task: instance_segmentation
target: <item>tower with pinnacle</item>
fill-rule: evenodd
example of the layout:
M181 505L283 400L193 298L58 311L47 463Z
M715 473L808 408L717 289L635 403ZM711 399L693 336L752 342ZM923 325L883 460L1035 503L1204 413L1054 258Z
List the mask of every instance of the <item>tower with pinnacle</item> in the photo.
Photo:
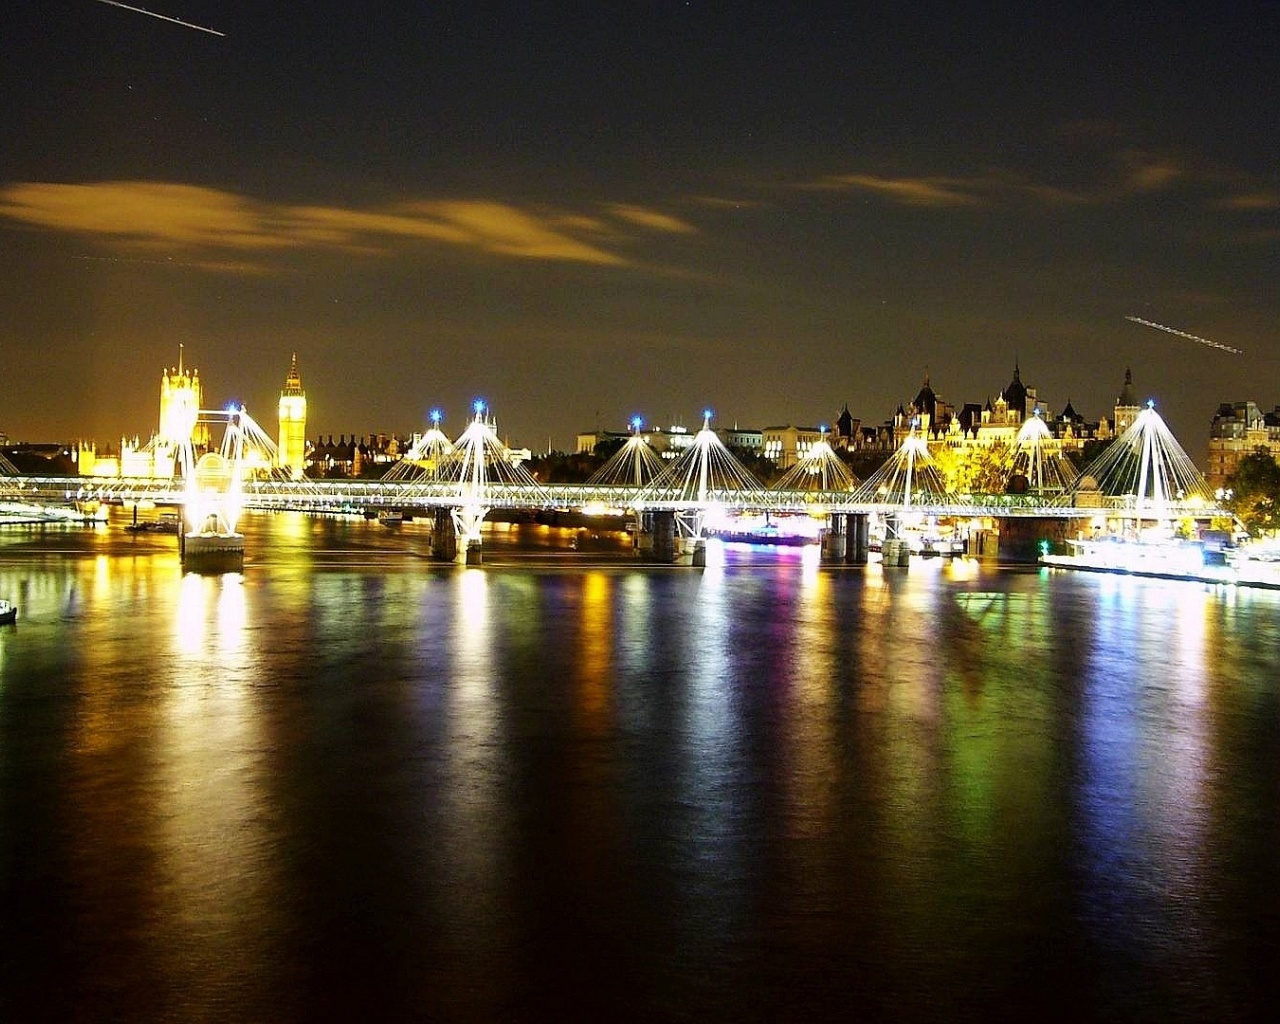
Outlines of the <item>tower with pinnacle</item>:
M306 398L297 368L297 358L294 352L284 387L280 395L278 409L279 430L277 459L279 468L287 472L294 480L304 476L306 447Z

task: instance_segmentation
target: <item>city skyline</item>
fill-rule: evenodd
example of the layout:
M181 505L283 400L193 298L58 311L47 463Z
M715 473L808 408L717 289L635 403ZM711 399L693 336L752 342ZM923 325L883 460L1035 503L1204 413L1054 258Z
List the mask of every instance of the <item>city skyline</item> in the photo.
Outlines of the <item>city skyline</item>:
M1192 448L1222 401L1277 401L1274 367L1280 188L1265 122L1278 43L1275 12L1261 6L1167 17L1133 10L1100 17L999 5L966 15L945 6L862 16L844 6L817 4L784 16L774 5L642 4L623 12L561 5L458 5L226 9L210 2L146 5L180 24L87 0L16 12L0 92L9 143L0 151L1 375L7 384L0 431L30 439L132 435L150 427L156 376L182 344L216 397L269 421L293 351L323 429L413 433L438 405L460 427L473 397L484 396L509 434L534 447L643 413L653 424L712 408L720 421L763 425L835 416L842 406L873 423L913 396L926 372L948 402L986 401L1017 365L1050 407L1106 416L1125 369ZM1154 330L1127 317L1156 321L1221 347Z
M564 442L538 445L539 438L514 437L502 427L501 412L484 396L476 395L451 407L448 403L432 402L423 422L402 431L355 425L333 427L312 413L325 414L322 396L307 397L304 409L304 437L308 442L341 439L355 441L376 436L407 438L421 435L434 426L449 434L460 434L475 417L482 415L499 429L505 442L537 451L575 451L577 436L595 432L626 434L641 428L643 432L696 431L706 419L715 430L754 430L790 427L834 432L843 408L810 417L774 418L755 423L721 415L709 404L695 410L680 410L666 417L635 408L621 419L603 420L576 428ZM110 447L122 439L144 441L156 435L164 416L163 381L184 373L200 382L201 391L210 381L181 346L176 359L159 370L161 383L160 418L116 435L100 437L81 432L65 436L41 438L2 434L10 444L94 442ZM250 418L271 432L276 424L277 403L284 394L309 395L305 377L294 352L283 385L275 394L277 402L254 409L235 399L217 400L221 392L216 382L200 409L216 414L238 404ZM1059 418L1067 404L1082 422L1096 426L1101 419L1111 423L1116 406L1123 403L1120 391L1127 389L1132 375L1127 367L1111 401L1101 410L1083 409L1069 398L1054 406L1046 403L1035 380L1020 381L1029 387L1036 400L1028 399L1028 415L1035 409L1049 419ZM875 411L847 409L861 429L892 427L901 412L913 413L913 397L886 399ZM979 396L956 397L932 385L937 384L928 373L910 392L914 397L923 387L935 392L937 401L956 415L971 397L987 410L1006 394L1003 385ZM1016 365L1010 375L1020 373Z

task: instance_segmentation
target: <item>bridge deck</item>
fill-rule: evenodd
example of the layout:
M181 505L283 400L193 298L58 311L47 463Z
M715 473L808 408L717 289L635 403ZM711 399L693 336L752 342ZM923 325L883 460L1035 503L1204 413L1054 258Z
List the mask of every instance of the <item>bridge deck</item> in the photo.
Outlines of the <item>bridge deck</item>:
M1105 507L1077 507L1062 496L1026 495L957 495L925 503L901 504L855 501L849 491L729 490L707 492L706 500L697 501L652 488L609 484L556 484L543 486L491 483L472 495L459 490L458 484L415 481L303 480L297 481L259 480L243 482L242 505L252 509L289 509L315 512L363 509L478 506L488 508L539 510L579 510L589 509L703 511L714 507L733 512L768 512L782 514L867 513L880 515L911 512L942 517L1034 517L1087 518L1099 514L1153 514L1149 504L1140 507L1132 495L1105 499ZM147 478L11 476L0 478L0 498L31 504L71 504L94 501L113 503L147 501L160 505L184 505L186 494L180 481ZM1189 504L1166 506L1167 514L1196 516L1227 515L1221 509Z

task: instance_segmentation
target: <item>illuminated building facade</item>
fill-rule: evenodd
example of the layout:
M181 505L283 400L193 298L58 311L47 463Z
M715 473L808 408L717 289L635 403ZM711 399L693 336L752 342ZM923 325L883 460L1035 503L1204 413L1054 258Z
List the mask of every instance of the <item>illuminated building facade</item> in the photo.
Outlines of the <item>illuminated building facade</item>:
M139 437L120 439L118 452L100 451L95 443L81 440L74 455L79 475L171 479L176 475L180 449L189 441L195 453L207 450L209 443L209 426L200 421L203 393L198 370L185 368L181 344L178 366L162 370L160 386L158 430L146 445L140 444Z
M285 470L295 479L303 477L306 464L306 424L307 404L297 367L297 358L294 352L284 387L280 395L278 409L278 468Z
M1220 404L1211 424L1208 451L1206 481L1211 488L1224 487L1237 469L1242 458L1262 448L1275 459L1280 460L1280 406L1270 413L1263 413L1257 404L1251 401Z
M203 406L203 392L197 369L187 370L183 364L183 353L181 345L178 367L162 371L160 398L159 430L156 444L174 447L188 439L196 449L207 449L209 441L209 427L199 422L199 413Z
M805 459L816 445L826 439L826 432L818 427L799 427L791 425L765 427L761 432L761 446L764 457L771 460L778 469L788 469Z

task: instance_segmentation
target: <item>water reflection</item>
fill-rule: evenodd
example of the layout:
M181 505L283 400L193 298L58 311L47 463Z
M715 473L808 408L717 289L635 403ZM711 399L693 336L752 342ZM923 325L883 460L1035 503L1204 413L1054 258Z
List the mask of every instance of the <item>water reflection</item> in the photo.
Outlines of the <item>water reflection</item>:
M1173 989L1197 984L1196 960L1206 953L1200 945L1203 928L1199 906L1209 884L1206 837L1205 779L1209 766L1203 687L1206 676L1206 615L1214 619L1215 593L1195 585L1143 586L1118 576L1098 587L1105 612L1094 619L1081 700L1083 775L1078 793L1089 891L1086 907L1098 926L1095 937L1109 952L1145 965L1182 962L1183 970L1163 983Z
M1049 1003L1078 1018L1212 1016L1213 1006L1262 1007L1278 901L1271 883L1280 784L1276 597L1107 577L1003 573L933 561L902 570L817 568L798 556L747 564L733 556L703 571L585 562L524 559L515 545L482 569L435 565L415 554L413 531L344 522L312 548L307 519L249 520L257 553L240 576L183 576L171 550L127 545L0 561L0 592L24 594L30 615L0 637L0 887L5 991L53 1019L198 1019L215 1006L236 1020L359 1018L506 1019L537 1015L658 1019L1031 1017Z
M464 976L480 976L495 968L509 948L510 938L500 924L508 896L505 888L509 859L509 818L501 805L509 774L504 726L500 713L497 637L492 624L490 578L482 569L462 569L440 594L453 608L443 627L448 631L444 649L449 660L440 707L444 722L440 740L443 757L434 820L438 830L431 838L433 868L427 880L440 929L441 957L458 962Z

